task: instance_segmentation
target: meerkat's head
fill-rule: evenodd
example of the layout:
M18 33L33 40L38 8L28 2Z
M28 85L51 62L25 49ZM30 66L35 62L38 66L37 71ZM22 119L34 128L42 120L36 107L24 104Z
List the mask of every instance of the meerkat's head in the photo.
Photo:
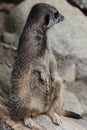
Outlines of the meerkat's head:
M56 8L48 4L43 3L39 3L39 4L34 5L31 10L28 18L28 23L29 21L31 26L32 25L34 24L37 28L41 27L45 30L47 30L52 26L58 23L64 19L64 16L60 14Z

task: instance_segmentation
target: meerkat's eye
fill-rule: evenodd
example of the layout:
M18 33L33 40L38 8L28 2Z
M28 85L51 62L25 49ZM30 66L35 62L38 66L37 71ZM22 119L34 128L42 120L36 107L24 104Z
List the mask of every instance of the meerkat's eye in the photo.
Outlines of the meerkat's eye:
M54 17L57 18L58 18L59 13L58 12L58 11L54 13Z
M50 20L50 16L48 15L46 15L45 20L45 25L48 25Z

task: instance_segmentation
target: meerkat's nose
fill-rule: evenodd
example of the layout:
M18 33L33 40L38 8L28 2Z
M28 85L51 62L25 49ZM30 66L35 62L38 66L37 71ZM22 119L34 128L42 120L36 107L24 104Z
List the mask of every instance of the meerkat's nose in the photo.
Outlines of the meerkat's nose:
M64 16L59 13L59 15L57 19L57 23L64 20Z

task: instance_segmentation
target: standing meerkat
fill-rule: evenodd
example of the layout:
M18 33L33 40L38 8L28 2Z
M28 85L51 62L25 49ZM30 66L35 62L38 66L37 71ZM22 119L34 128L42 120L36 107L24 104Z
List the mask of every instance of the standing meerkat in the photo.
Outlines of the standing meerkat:
M21 35L19 42L17 53L17 57L16 57L13 69L11 78L10 99L11 112L13 117L17 117L24 120L25 125L31 128L34 126L34 121L33 123L32 117L34 117L40 114L46 114L50 116L52 118L53 122L59 125L61 122L60 115L69 116L77 118L81 118L80 117L79 115L72 112L64 111L63 108L63 86L61 78L58 76L57 69L57 64L54 56L50 47L47 42L47 38L46 33L47 35L47 30L52 26L58 23L64 19L64 17L58 12L56 8L50 5L42 3L41 3L34 5L31 10L26 23L22 34Z

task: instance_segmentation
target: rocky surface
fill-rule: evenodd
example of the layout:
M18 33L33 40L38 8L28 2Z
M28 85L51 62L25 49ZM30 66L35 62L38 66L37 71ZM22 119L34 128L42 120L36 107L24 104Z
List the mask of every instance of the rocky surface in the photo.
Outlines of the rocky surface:
M4 32L2 36L2 41L7 43L11 45L12 44L15 46L19 45L18 44L18 37L13 33Z
M76 68L76 73L77 71L76 78L79 79L87 79L87 59L84 59L80 60L78 63L77 61Z
M67 82L71 82L75 81L76 75L76 66L74 58L70 56L64 56L58 53L56 52L58 51L53 50L53 52L55 56L57 61L58 71L63 80Z
M87 79L86 81L86 82L85 82L81 80L77 80L73 82L67 82L67 86L68 90L69 90L75 94L78 98L81 104L82 104L82 108L83 108L86 114L87 114Z
M4 13L0 12L0 37L3 32L4 30L4 25L5 17L6 15Z
M32 130L86 130L87 128L87 123L85 121L81 120L77 121L77 120L68 119L68 118L61 117L62 119L62 124L60 126L53 124L51 119L47 116L45 115L40 115L42 116L38 116L38 117L33 119L35 126L34 124L35 128ZM25 127L21 122L19 123L12 122L11 120L7 120L7 123L13 124L13 127L11 127L15 130L22 130L20 129L26 130L30 130L30 129Z
M73 4L78 6L82 9L86 9L87 7L87 0L67 0Z
M85 111L85 113L87 113L87 64L87 36L86 38L87 30L87 17L83 15L80 10L77 9L68 4L65 0L59 0L59 2L56 0L55 1L51 0L26 0L11 11L8 15L4 13L1 13L0 18L0 71L0 104L4 99L8 99L8 94L10 83L10 77L12 69L12 66L15 58L18 41L20 35L24 25L29 12L33 4L37 3L38 2L45 2L53 5L57 7L60 12L65 16L65 20L59 24L56 25L48 31L48 43L52 46L54 54L55 54L58 65L58 70L59 74L62 78L66 87L65 94L64 92L65 106L64 104L65 109L74 111L75 112L81 114ZM87 123L83 120L74 120L62 117L63 123L61 126L54 125L48 116L43 115L34 119L35 123L38 128L33 129L36 130L45 130L43 129L50 130L48 129L57 130L86 130L87 128ZM12 121L9 116L7 120L6 119L7 124L11 126L14 130L27 130L29 129L25 127L22 122L17 122L19 123ZM4 22L5 20L5 26L6 30L5 32L4 26ZM1 104L0 108L3 107ZM5 15L6 17L7 15L6 20L5 19ZM3 123L2 120L1 123Z
M64 101L65 99L64 104L64 109L67 110L72 111L81 115L83 115L84 112L82 107L79 101L75 95L72 93L75 91L71 91L71 92L66 90L64 94ZM68 87L69 87L69 86L68 85ZM71 88L71 87L70 86L70 88ZM70 89L69 88L69 90L70 90Z
M87 0L67 0L70 4L76 7L82 11L84 15L85 14L87 17Z

